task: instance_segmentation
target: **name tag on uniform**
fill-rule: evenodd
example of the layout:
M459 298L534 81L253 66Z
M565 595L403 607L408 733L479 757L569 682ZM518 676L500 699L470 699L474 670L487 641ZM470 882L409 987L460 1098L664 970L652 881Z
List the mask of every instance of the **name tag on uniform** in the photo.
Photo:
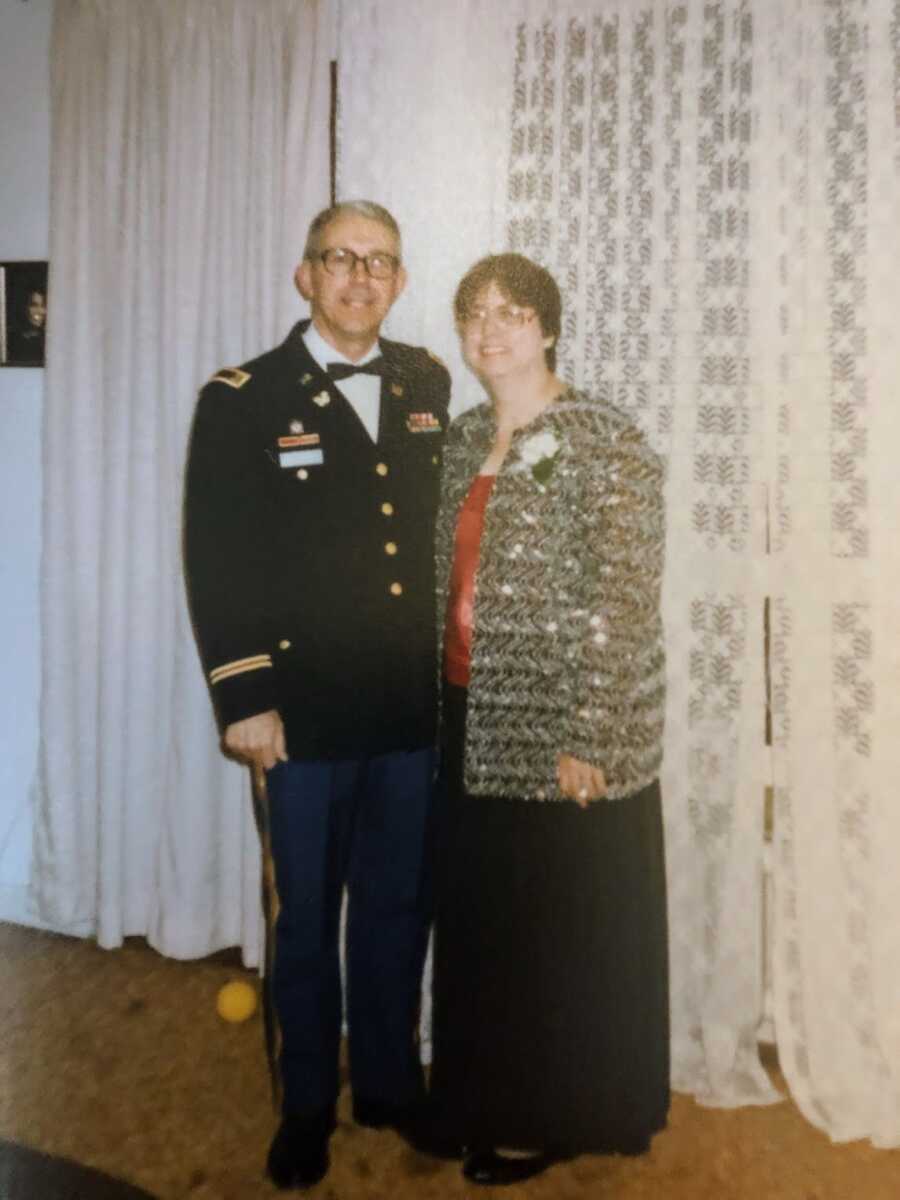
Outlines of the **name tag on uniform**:
M300 450L283 451L279 453L279 465L283 468L316 465L321 465L324 461L323 451L319 449L306 449Z

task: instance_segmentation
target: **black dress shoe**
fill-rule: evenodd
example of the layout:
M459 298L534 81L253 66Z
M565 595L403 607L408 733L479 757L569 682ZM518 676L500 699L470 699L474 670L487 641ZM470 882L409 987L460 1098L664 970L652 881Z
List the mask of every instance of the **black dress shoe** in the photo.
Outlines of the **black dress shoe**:
M353 1118L356 1123L370 1128L394 1128L409 1121L413 1113L420 1107L420 1103L414 1102L404 1105L397 1105L384 1101L353 1096Z
M373 1128L391 1128L401 1135L416 1152L450 1161L463 1159L464 1151L462 1144L443 1133L433 1111L425 1100L403 1105L397 1105L361 1097L353 1097L353 1116L357 1124Z
M464 1177L474 1184L497 1186L509 1185L525 1181L538 1175L554 1164L563 1160L563 1156L547 1152L541 1152L525 1157L506 1157L492 1149L472 1151L466 1156L462 1170Z
M267 1161L267 1174L276 1187L283 1190L311 1188L323 1179L329 1167L328 1141L336 1123L333 1106L310 1115L285 1114L271 1144Z

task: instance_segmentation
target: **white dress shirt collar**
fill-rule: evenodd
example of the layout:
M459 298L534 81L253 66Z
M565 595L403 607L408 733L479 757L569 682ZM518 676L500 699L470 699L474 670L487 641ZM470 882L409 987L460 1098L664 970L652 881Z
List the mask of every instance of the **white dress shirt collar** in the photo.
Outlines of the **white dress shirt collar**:
M324 370L329 362L354 363L351 359L334 348L320 333L312 321L302 335L307 349L318 365ZM377 338L372 346L361 359L356 360L355 366L367 363L381 353Z

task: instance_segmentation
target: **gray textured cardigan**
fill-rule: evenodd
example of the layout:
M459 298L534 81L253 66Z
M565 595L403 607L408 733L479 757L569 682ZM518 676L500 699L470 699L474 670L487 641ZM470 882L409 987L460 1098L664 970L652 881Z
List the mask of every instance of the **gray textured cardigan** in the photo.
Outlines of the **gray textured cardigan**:
M660 610L660 591L664 544L663 471L660 461L637 428L620 412L571 390L515 435L487 506L477 575L465 767L466 786L470 793L542 800L562 800L556 777L558 754L567 752L604 769L610 799L627 797L659 776L664 710L664 659ZM437 528L438 614L445 613L458 509L489 451L495 433L492 409L485 403L466 412L451 425L446 445L442 499Z

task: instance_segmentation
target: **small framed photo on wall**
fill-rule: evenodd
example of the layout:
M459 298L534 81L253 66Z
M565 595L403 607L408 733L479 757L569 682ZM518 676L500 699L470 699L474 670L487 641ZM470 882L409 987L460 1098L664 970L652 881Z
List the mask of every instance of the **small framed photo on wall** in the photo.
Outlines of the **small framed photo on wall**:
M15 367L44 367L46 337L48 265L46 261L13 261L0 263L0 366Z

